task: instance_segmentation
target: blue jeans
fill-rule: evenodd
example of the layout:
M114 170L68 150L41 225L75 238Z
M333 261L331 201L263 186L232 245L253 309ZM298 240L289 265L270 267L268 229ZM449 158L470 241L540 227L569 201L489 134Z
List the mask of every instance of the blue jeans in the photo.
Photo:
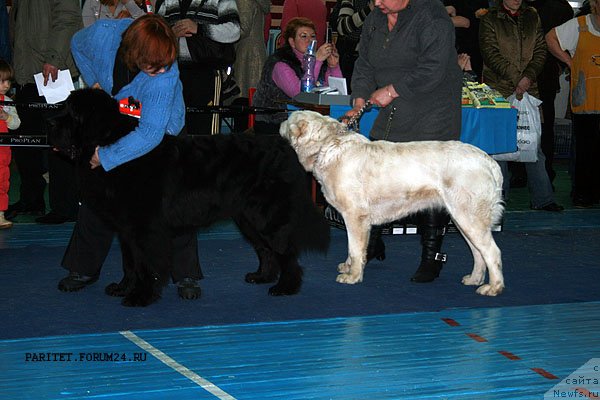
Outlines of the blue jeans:
M545 167L545 156L538 146L538 160L535 162L530 162L524 163L527 176L527 183L530 196L530 200L532 208L541 208L555 202L552 186ZM504 200L507 201L509 192L510 182L510 178L507 161L498 161L502 171L503 179L503 184Z

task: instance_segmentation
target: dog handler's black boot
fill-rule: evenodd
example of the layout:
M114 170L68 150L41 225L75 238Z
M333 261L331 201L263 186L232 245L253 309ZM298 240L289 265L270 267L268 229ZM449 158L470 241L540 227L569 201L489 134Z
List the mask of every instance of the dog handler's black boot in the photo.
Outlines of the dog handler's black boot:
M422 253L421 262L417 270L412 277L411 281L419 283L425 283L430 282L439 277L443 264L446 260L446 254L441 253L441 249L444 235L446 230L446 225L449 221L449 215L444 211L434 211L421 215L422 222L419 227L421 235Z
M190 278L185 278L178 282L177 283L177 289L179 297L183 299L188 300L198 299L201 295L201 289L198 284L197 280Z
M373 226L371 229L369 240L367 248L366 263L370 261L375 258L380 261L384 261L386 257L385 250L385 245L382 239L382 228L379 226Z

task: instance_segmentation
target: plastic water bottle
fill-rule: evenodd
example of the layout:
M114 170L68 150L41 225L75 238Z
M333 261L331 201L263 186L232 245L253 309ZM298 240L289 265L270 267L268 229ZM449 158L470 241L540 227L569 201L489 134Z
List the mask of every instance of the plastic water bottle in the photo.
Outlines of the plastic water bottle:
M315 53L317 41L316 40L312 40L307 49L304 55L302 64L303 70L303 75L301 79L301 92L309 92L313 89L315 84L314 67L316 62L316 58Z

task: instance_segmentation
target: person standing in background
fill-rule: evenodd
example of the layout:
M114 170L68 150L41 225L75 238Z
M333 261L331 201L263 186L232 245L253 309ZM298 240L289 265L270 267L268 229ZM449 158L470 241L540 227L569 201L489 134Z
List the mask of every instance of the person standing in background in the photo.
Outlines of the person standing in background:
M480 80L481 78L483 63L479 46L479 14L488 9L489 5L488 0L444 0L444 4L449 12L455 26L455 32L456 38L455 45L458 54L468 54L472 70Z
M241 97L247 97L249 88L256 87L260 78L261 71L267 57L263 33L264 27L265 15L270 12L271 0L236 0L237 4L240 21L240 37L239 41L235 43L236 56L236 60L234 64L234 75L241 92Z
M563 67L557 58L548 52L542 71L537 77L540 99L542 102L542 125L541 148L546 158L545 167L551 182L555 179L556 173L553 168L554 152L554 136L555 108L554 104L557 92L561 89L559 79ZM551 29L573 18L573 10L567 0L527 0L527 4L535 8L540 18L544 35L548 33Z
M110 19L131 18L135 19L145 14L145 9L144 0L84 0L82 11L82 15L84 27L89 26L99 19L106 18Z
M374 0L337 0L336 6L333 9L329 19L330 27L338 33L336 43L336 47L340 56L340 67L343 75L346 79L349 93L351 90L351 81L355 63L358 56L358 45L364 21L369 14L374 8Z
M446 10L440 0L375 0L375 8L365 20L359 44L359 56L356 61L352 81L352 93L353 107L345 116L351 117L357 114L368 101L381 108L370 133L372 139L399 142L437 140L459 140L461 129L461 105L462 73L459 67L454 44L455 40L454 27ZM446 257L441 251L445 231L450 218L445 209L431 209L418 214L418 230L421 236L422 253L419 267L411 278L412 282L430 282L438 277ZM366 259L385 259L385 250L380 227L372 227Z
M11 64L12 56L12 52L10 44L9 29L9 20L8 11L7 7L6 0L0 0L0 58Z
M591 14L576 17L550 30L545 37L550 52L571 69L570 100L575 141L575 158L573 205L578 208L590 208L600 200L600 190L598 184L600 179L600 26L600 0L589 0Z
M518 98L526 92L535 97L539 97L536 78L543 69L547 51L540 19L535 8L523 5L523 0L502 0L498 7L491 9L480 21L480 46L484 62L483 79L486 84L497 90L506 98L515 93ZM538 144L537 161L525 163L531 209L555 212L561 212L564 208L555 202L552 187L544 165L545 158ZM510 184L507 161L499 161L504 177L503 187L505 199L508 199Z
M256 88L260 79L261 72L267 58L266 43L264 39L264 34L266 15L270 14L270 8L271 4L270 0L236 0L240 22L240 37L239 41L235 43L235 49L236 57L233 68L233 74L238 86L240 90L240 96L232 101L232 105L248 106L249 102L249 88ZM247 129L248 125L248 116L245 114L234 114L234 127L235 131L243 131Z
M209 105L220 105L221 81L220 71L235 62L233 45L240 37L240 24L236 1L232 0L157 0L155 12L165 18L171 26L178 39L178 61L180 72L180 78L183 84L183 96L187 107L201 107ZM195 113L186 113L186 129L188 134L209 134L218 132L218 115ZM219 44L231 45L231 58L225 59L225 52L211 52L215 48L220 49Z
M79 0L19 0L13 2L10 15L14 28L14 44L13 65L15 72L16 99L23 103L46 103L45 97L39 96L33 75L42 72L44 79L44 84L57 79L58 71L68 69L73 79L77 78L79 74L70 52L70 41L74 33L83 27ZM43 176L47 169L49 173L49 213L35 220L40 223L58 224L76 219L78 205L78 189L75 166L51 150L40 147L14 147L13 156L21 181L19 192L19 200L7 208L6 217L12 219L20 214L42 215L46 209L44 197L46 182ZM22 124L15 134L24 135L43 135L46 131L45 121L48 115L40 111L18 106L17 110L21 118Z

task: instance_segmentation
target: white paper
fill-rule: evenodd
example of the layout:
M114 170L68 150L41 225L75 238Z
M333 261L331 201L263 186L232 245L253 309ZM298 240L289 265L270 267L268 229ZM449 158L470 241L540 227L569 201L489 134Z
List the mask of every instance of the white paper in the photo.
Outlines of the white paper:
M333 77L330 76L328 79L329 87L333 89L337 89L340 95L347 95L347 89L346 80L345 78L341 78Z
M59 70L57 79L53 82L50 76L47 83L44 87L44 78L42 73L35 74L34 77L38 91L38 93L46 98L47 103L54 104L64 100L69 96L70 92L74 90L74 87L71 75L69 70Z

